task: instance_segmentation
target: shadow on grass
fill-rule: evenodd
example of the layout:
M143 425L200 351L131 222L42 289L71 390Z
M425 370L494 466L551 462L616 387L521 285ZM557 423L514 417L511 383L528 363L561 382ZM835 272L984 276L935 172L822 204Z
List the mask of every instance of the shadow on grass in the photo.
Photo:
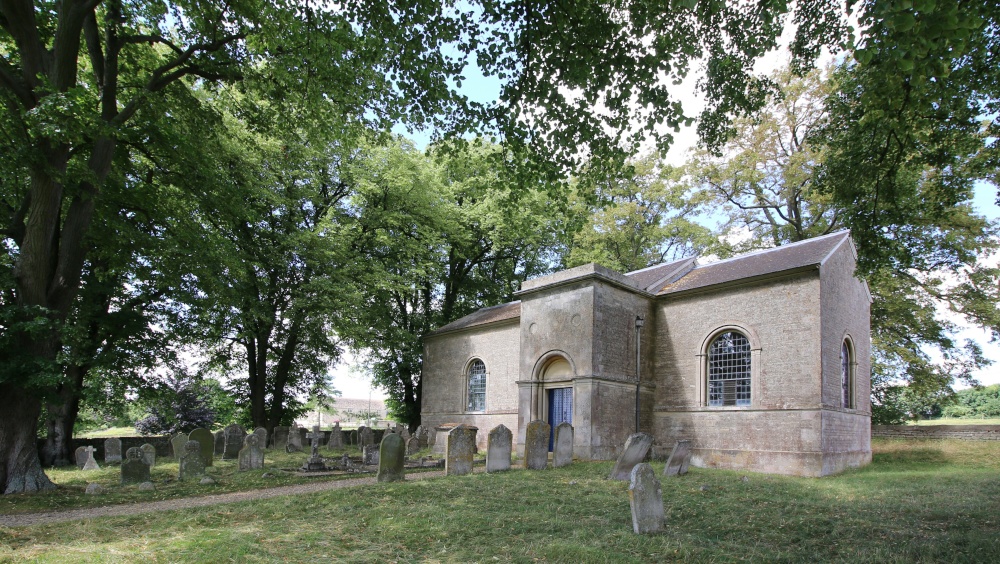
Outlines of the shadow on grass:
M873 462L877 464L931 465L941 465L949 463L949 459L943 451L939 449L927 448L904 449L874 453L873 458Z

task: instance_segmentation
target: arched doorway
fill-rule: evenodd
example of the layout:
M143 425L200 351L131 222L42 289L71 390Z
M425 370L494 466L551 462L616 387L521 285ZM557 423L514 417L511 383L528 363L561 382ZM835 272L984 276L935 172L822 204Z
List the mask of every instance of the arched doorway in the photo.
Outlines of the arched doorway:
M546 418L551 427L549 447L550 452L554 445L554 434L556 426L564 422L572 424L573 401L572 384L573 371L569 362L564 357L555 357L546 364L541 373L540 379L545 390L547 403Z

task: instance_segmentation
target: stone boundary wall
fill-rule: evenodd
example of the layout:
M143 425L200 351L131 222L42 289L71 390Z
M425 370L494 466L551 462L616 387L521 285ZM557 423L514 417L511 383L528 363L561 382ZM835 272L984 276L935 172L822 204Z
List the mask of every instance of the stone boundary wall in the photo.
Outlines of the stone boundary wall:
M872 438L923 439L948 439L971 440L1000 440L1000 426L996 425L939 425L927 426L905 425L871 425Z
M170 457L172 454L169 437L161 436L152 436L140 437L119 437L122 442L122 457L130 447L139 447L144 444L149 443L155 448L157 457ZM71 453L80 447L92 446L96 449L94 453L96 462L100 465L104 466L104 443L107 438L114 438L112 437L103 437L101 438L75 438L71 439ZM39 438L37 444L40 453L45 443L45 438Z

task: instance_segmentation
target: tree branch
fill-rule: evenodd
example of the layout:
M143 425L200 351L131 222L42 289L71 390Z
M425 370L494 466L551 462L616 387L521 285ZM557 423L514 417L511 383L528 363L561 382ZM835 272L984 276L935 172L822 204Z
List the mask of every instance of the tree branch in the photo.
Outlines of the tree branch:
M0 84L12 92L21 102L25 108L32 108L36 104L36 100L30 88L18 75L17 71L9 62L5 57L0 57Z

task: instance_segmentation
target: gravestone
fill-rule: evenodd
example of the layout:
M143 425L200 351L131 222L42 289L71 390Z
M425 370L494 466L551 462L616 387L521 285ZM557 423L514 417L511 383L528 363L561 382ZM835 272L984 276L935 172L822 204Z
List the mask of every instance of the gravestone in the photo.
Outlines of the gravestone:
M472 472L473 464L473 457L476 446L477 427L464 425L458 425L448 433L445 466L446 475L464 475Z
M486 471L489 473L509 470L511 466L512 442L512 433L508 428L501 424L490 431L488 435L486 462Z
M126 450L126 459L122 462L120 470L120 485L139 484L150 481L150 466L143 460L143 453L141 449L137 447L133 447Z
M404 443L401 435L393 433L385 436L380 443L377 482L391 482L404 480L404 464L405 460Z
M156 454L155 447L149 443L145 443L139 447L142 452L143 461L151 467L155 466Z
M326 447L331 450L344 448L343 432L338 421L334 426L332 430Z
M567 422L563 422L556 426L554 439L553 462L553 467L556 468L571 464L573 459L573 452L574 430L571 424Z
M636 433L629 436L621 453L608 479L625 480L629 479L630 474L635 465L640 463L646 458L653 441L653 437L645 433Z
M448 438L449 433L456 427L455 423L439 425L434 428L434 438L432 444L432 454L440 456L445 456L446 454Z
M401 432L400 434L403 439L404 443L404 444L409 441L409 440L412 436L408 429L404 427Z
M348 434L348 443L351 445L357 445L358 443L358 431L356 430L351 430Z
M363 448L363 463L366 465L375 465L379 464L379 446L375 445L368 445Z
M196 440L190 440L185 444L184 451L184 455L181 460L179 466L179 480L199 479L206 475L206 469L204 448L204 444Z
M415 435L419 442L421 448L425 448L429 446L428 441L428 436L427 429L423 425L419 425L416 431Z
M276 426L273 430L272 448L278 451L286 451L289 433L289 427L285 426Z
M87 461L88 456L86 452L86 447L82 446L75 449L74 456L74 460L76 465L78 469L82 470Z
M223 430L224 440L224 444L222 456L222 460L229 460L238 459L240 451L244 444L244 440L247 435L246 431L239 424L230 424Z
M677 476L686 474L691 458L690 440L678 440L673 448L665 466L663 476Z
M288 452L302 452L303 448L302 441L301 427L293 423L293 425L289 428L288 439L285 450Z
M214 456L222 456L224 452L225 442L225 435L223 429L214 434Z
M661 485L649 463L637 463L632 469L630 475L629 496L634 532L640 534L657 532L662 529L664 518L664 512Z
M264 451L260 446L260 438L258 434L254 433L247 435L244 439L244 446L238 453L238 470L241 471L263 469L264 465Z
M213 465L214 442L214 437L208 429L203 428L193 429L189 436L189 441L197 441L201 446L201 451L204 462L204 466L208 467ZM184 456L187 456L188 448L188 444L184 445Z
M173 437L170 442L174 459L179 462L184 453L184 446L188 441L189 439L187 435L183 433L179 433Z
M525 468L533 470L543 470L547 468L548 462L548 447L551 430L551 426L543 420L536 420L529 423L526 429L525 444Z
M268 434L266 428L258 427L252 433L258 436L258 447L262 449L262 450L268 448Z
M301 469L301 470L309 472L325 471L326 467L322 458L319 454L319 447L324 434L320 430L319 425L314 425L312 431L305 436L310 440L311 451L311 455Z
M374 433L372 429L365 426L363 426L358 428L358 443L361 448L374 445Z
M416 454L420 449L419 441L416 437L412 437L406 441L406 452L407 456L411 456Z
M96 450L93 446L88 446L84 448L85 463L81 470L99 470L100 468L96 461L94 454Z
M106 464L113 463L122 463L122 444L120 438L107 438L104 443L104 456Z

